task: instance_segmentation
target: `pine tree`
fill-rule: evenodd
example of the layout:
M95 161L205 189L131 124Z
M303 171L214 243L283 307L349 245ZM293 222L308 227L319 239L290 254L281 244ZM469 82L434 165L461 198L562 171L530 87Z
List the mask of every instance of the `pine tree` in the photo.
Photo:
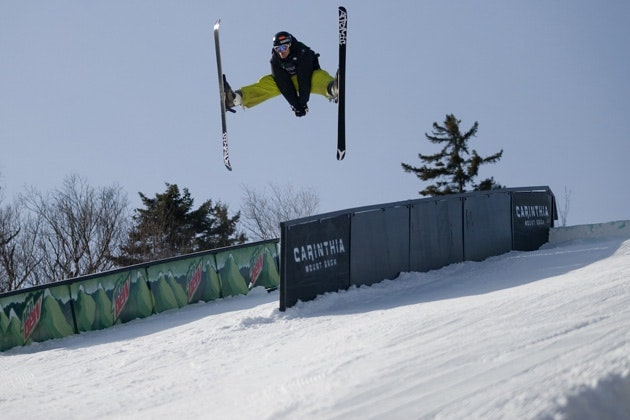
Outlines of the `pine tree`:
M240 212L230 218L227 206L220 203L213 205L211 200L206 200L197 210L193 209L194 200L186 187L181 195L178 185L166 183L166 191L151 198L139 192L144 208L135 209L134 225L130 232L126 245L122 248L123 254L116 262L121 265L127 265L186 254L193 252L244 243L246 239L245 235L236 231L236 225L240 218Z
M470 154L468 142L476 135L479 123L475 122L470 130L462 134L459 126L461 121L451 114L446 116L443 127L434 122L432 135L424 134L431 143L444 145L438 153L430 155L419 154L418 156L425 164L420 167L415 167L405 163L401 164L404 171L413 173L423 181L436 180L435 184L430 185L418 193L424 196L444 195L465 192L468 185L472 186L475 191L502 188L491 178L486 179L477 184L473 183L478 174L479 168L482 164L495 163L501 158L503 150L488 157L481 157L475 149Z

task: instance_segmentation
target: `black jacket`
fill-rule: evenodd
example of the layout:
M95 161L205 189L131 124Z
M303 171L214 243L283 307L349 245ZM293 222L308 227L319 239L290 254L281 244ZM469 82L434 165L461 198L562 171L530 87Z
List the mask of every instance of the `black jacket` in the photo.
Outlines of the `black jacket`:
M298 41L294 36L290 49L290 53L284 61L272 49L271 68L271 72L279 89L282 94L292 107L300 109L307 106L309 100L311 87L311 80L313 71L320 68L318 60L318 55L306 45ZM297 75L298 85L298 91L296 92L291 80L292 75Z

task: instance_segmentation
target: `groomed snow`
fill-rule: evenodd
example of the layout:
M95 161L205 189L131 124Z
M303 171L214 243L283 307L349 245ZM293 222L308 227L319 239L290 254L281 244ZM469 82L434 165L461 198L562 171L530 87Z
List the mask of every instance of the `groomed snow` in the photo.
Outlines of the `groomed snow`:
M559 418L630 418L630 240L621 237L603 236L548 245L535 252L513 252L481 262L466 262L428 273L404 273L397 279L320 297L282 312L278 311L278 293L255 289L250 295L194 305L103 330L0 352L0 417L61 419L110 418L157 419L166 418L297 419L442 418L446 419Z

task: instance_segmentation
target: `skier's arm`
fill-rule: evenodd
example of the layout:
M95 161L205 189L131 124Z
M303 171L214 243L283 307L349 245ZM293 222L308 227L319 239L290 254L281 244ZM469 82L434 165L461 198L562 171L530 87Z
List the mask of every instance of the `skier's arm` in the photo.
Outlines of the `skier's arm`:
M297 67L297 74L299 90L299 104L304 108L306 108L310 98L311 88L311 81L313 72L315 68L314 63L317 57L313 51L308 48L304 48L301 52L300 61Z
M299 108L300 104L298 99L298 95L295 89L291 80L291 76L283 69L273 60L271 60L271 72L277 85L279 90L290 105L294 108Z

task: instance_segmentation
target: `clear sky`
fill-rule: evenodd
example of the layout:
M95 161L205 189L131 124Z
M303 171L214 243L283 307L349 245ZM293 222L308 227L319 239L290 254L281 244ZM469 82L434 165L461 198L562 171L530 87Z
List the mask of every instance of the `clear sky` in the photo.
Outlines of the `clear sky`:
M282 97L228 116L232 173L222 166L218 88L211 29L221 17L223 67L233 88L252 83L268 72L272 34L285 29L320 53L321 66L334 74L337 60L337 1L298 2L121 0L0 1L0 184L7 200L31 186L45 192L61 187L65 176L79 173L94 187L118 184L127 192L133 208L140 206L138 191L151 196L164 191L166 182L189 188L198 205L207 198L228 204L232 213L240 209L244 186L261 190L269 182L312 188L320 195L321 212L415 198L426 185L400 168L401 161L419 166L418 154L437 151L423 136L452 112L466 129L479 122L478 136L469 144L483 156L504 149L500 163L482 167L481 178L491 176L508 187L550 185L562 208L566 189L571 192L568 225L630 219L630 192L627 161L630 154L630 2L626 1L396 1L351 1L344 4L348 9L347 116L347 156L341 163L336 160L336 108L322 97L312 96L306 118L296 118Z

